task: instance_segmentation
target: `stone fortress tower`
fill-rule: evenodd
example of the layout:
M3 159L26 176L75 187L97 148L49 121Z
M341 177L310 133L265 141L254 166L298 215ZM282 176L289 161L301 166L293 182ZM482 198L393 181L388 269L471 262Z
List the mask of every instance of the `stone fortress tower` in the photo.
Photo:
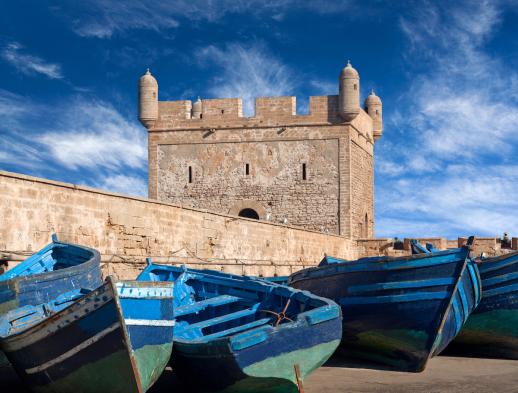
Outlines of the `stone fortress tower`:
M139 119L148 131L149 177L149 198L228 214L304 227L308 229L338 234L350 238L366 238L374 236L374 143L382 134L382 102L372 91L365 101L364 109L360 105L360 76L350 63L341 72L339 78L339 95L313 96L309 98L309 115L296 114L296 97L260 97L255 99L255 116L243 117L241 98L205 99L174 101L158 101L158 83L148 70L139 80Z

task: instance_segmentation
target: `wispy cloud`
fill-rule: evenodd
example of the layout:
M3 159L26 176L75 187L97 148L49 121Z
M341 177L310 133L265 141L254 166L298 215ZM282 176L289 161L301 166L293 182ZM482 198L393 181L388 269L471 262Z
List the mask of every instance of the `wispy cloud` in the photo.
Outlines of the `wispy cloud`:
M172 1L150 0L127 0L122 2L115 0L92 0L82 6L75 2L73 7L60 6L57 10L68 18L75 32L80 35L86 37L109 38L114 34L134 29L143 29L159 31L179 27L181 20L215 22L229 14L265 15L276 21L282 21L286 12L298 9L304 9L321 14L327 14L346 11L352 7L352 1L346 0L339 0L332 2L321 0L316 0L309 2L302 2L295 0L221 0L217 1L209 0L178 0Z
M128 195L147 196L147 181L143 177L120 175L108 176L104 178L99 182L95 184L96 187L107 190L113 192L120 193Z
M0 54L3 59L13 66L19 71L27 75L35 75L40 74L52 79L62 79L63 76L60 64L48 62L37 56L27 53L24 49L22 45L16 42L11 42L4 47Z
M109 103L81 96L55 105L34 103L31 99L0 89L0 114L9 113L9 122L3 122L0 126L3 141L0 145L0 169L23 168L31 174L38 176L53 177L58 173L60 179L135 195L146 195L144 184L147 164L147 144L145 131L134 121L130 121Z
M92 101L78 98L70 106L66 107L61 120L55 129L45 132L37 139L50 153L58 161L64 166L71 169L90 168L103 168L111 170L118 170L124 167L137 168L145 166L147 158L147 144L145 132L134 122L130 122L121 115L113 106L101 101Z
M261 44L242 45L236 42L223 47L209 46L198 51L196 55L201 67L219 68L223 71L213 81L208 93L215 97L243 97L244 114L251 116L254 112L254 97L291 95L294 91L298 81L288 66L272 54Z
M378 233L392 235L402 232L410 236L419 224L427 235L449 235L464 234L468 231L486 235L494 235L507 231L518 232L517 203L509 196L518 193L517 171L513 171L518 141L518 100L513 87L518 75L514 68L510 68L498 57L490 56L484 46L500 27L503 2L462 2L445 10L430 4L401 19L401 28L411 45L407 54L409 69L412 70L412 58L417 55L430 66L426 71L418 71L411 87L412 95L398 103L402 108L388 122L404 130L405 148L382 150L379 164L381 185L376 203L380 207Z

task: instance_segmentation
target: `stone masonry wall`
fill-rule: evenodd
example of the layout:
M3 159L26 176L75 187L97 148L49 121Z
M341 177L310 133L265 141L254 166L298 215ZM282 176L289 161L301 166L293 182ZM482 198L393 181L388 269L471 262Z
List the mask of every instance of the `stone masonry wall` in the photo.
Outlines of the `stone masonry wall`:
M338 192L339 188L338 139L311 140L229 143L164 145L158 146L158 200L177 203L218 212L238 214L241 209L251 208L257 211L261 219L268 219L274 222L283 222L284 218L290 223L312 230L325 230L338 234Z
M150 255L156 262L171 263L188 263L191 267L216 269L239 274L256 275L285 275L302 268L317 264L325 253L353 259L357 256L355 242L339 236L314 232L288 226L246 219L163 203L156 201L124 196L84 187L0 171L0 259L16 262L48 243L52 232L56 232L60 239L97 248L102 253L103 267L105 274L115 274L122 278L134 278L144 264L145 257Z
M310 97L310 114L297 116L295 97L265 97L256 99L256 114L251 117L242 117L242 103L240 99L218 99L202 100L202 118L190 118L192 103L188 101L159 102L159 119L148 129L149 169L149 194L151 198L217 212L238 214L240 209L253 208L262 220L266 218L274 222L283 222L309 229L339 234L349 238L369 237L373 235L373 125L371 118L363 109L351 123L344 123L338 114L338 96ZM306 164L306 180L302 179L302 164ZM249 163L249 174L244 173Z
M374 236L374 190L373 167L373 157L354 142L352 140L351 145L351 218L352 222L353 238L370 238Z

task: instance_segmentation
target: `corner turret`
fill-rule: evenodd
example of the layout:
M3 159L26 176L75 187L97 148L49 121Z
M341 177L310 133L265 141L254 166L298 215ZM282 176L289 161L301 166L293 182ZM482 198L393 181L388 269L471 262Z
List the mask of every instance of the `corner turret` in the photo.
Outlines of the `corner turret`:
M349 122L353 120L360 112L360 78L358 73L349 62L342 70L339 77L339 112L344 121Z
M148 129L152 127L158 118L158 84L155 78L151 74L148 68L146 72L139 80L139 120Z
M196 101L193 103L192 110L192 118L195 119L201 119L202 117L202 101L199 96Z
M373 120L373 135L375 140L382 136L383 129L382 116L382 103L380 98L372 91L370 95L366 98L365 103L365 109L370 116Z

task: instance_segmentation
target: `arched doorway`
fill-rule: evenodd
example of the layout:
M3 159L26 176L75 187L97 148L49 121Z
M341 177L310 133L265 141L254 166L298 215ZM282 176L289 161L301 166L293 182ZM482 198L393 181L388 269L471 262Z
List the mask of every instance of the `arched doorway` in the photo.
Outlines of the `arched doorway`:
M249 208L245 208L241 210L240 210L238 214L238 216L247 218L259 220L259 214L253 209Z

